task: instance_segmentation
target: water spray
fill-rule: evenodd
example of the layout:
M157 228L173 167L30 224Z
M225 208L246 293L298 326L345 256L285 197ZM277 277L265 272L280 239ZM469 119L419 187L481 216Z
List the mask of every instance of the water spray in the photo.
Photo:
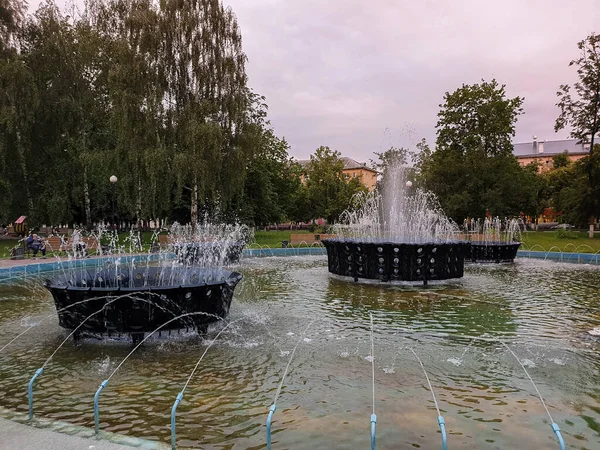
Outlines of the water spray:
M415 351L411 348L409 348L419 363L425 376L430 391L432 395L435 406L438 416L438 422L442 436L442 450L447 450L447 440L445 426L445 421L440 411L434 391L427 373L421 360Z
M370 318L371 330L370 334L371 340L371 352L372 384L372 404L371 427L371 449L375 450L376 446L376 425L377 417L375 413L375 378L374 355L373 320L372 312L369 313Z
M285 378L287 374L296 351L299 345L302 341L304 336L312 324L316 320L312 320L307 326L301 335L296 344L291 354L284 372L279 384L272 403L270 407L268 417L266 423L266 430L267 450L271 450L271 425L272 419L276 409L276 404L282 388Z
M170 323L183 317L187 317L195 315L201 315L216 318L219 320L223 320L221 317L202 312L192 312L188 313L182 314L180 316L174 317L161 325L150 333L134 347L112 372L107 379L102 382L95 394L94 399L94 410L95 432L97 436L99 432L99 404L98 406L99 395L111 379L119 369L136 350L148 339L155 333Z
M243 319L239 319L228 323L218 333L215 337L209 344L203 353L190 374L184 386L177 396L171 410L171 444L172 450L176 450L176 411L177 407L183 398L184 393L192 378L195 372L199 366L204 357L212 346L217 340L224 331L231 325ZM100 388L103 388L102 384Z

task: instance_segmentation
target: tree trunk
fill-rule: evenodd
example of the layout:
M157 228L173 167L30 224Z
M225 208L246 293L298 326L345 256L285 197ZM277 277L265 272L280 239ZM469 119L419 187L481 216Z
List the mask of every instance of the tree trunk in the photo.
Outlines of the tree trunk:
M25 192L26 199L28 207L27 215L32 216L34 209L33 200L30 192L29 183L28 173L26 160L25 153L23 149L21 139L21 135L18 130L16 134L17 142L17 146L21 168L22 170L24 184L23 188Z
M595 137L596 121L594 120L593 130L591 134L590 147L588 167L588 171L589 191L593 197L594 189L593 183L594 181L594 160L593 153ZM593 221L594 220L593 215L596 213L595 208L596 205L594 203L598 201L596 198L595 202L593 199L591 207L594 211L590 211L589 224L590 224L589 237L591 240L594 236Z
M83 177L84 191L85 218L86 228L90 230L91 220L91 206L90 202L89 189L87 175L87 169L84 165Z
M198 185L197 178L194 178L194 183L191 198L191 222L192 232L195 234L198 220Z
M138 178L138 188L136 210L136 227L139 231L140 230L142 222L141 216L142 214L142 187L141 178Z

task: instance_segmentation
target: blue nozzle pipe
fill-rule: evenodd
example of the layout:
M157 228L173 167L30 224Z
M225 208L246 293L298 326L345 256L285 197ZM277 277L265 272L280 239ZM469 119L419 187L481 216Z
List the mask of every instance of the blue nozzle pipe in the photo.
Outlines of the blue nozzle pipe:
M176 410L178 405L181 401L183 397L183 392L180 392L177 396L175 401L172 407L171 414L171 444L172 450L176 450Z
M559 427L556 423L552 423L551 425L552 429L556 435L560 445L561 450L565 450L565 444L561 434L561 431Z
M445 427L445 421L442 415L438 416L438 421L442 436L442 450L447 450L447 439Z
M43 372L43 367L38 369L37 369L35 373L31 379L28 384L28 394L29 414L29 419L30 421L33 417L33 385L35 381Z
M377 418L376 414L372 414L371 417L371 450L375 450L376 446L376 424Z
M94 396L94 414L95 430L95 434L98 435L99 431L99 396L102 391L106 386L108 384L108 380L104 380L100 385Z
M266 424L267 450L271 450L271 423L273 415L276 409L276 404L272 404L270 408L269 413Z

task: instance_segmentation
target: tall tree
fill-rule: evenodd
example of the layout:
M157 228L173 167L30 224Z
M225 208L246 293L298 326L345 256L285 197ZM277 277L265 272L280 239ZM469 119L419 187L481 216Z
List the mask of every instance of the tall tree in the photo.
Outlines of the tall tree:
M21 0L0 0L0 54L6 54L7 51L13 50L15 37L16 34L19 29L24 18L24 13L26 9L26 3Z
M409 161L411 153L408 149L401 147L397 147L391 146L389 149L383 152L373 152L378 159L371 159L371 164L374 169L381 173L383 173L387 167L396 164L402 165L406 165Z
M569 63L570 66L575 66L579 80L574 84L575 95L571 96L571 85L561 85L557 94L559 100L557 104L560 110L560 114L555 123L555 131L559 131L567 126L571 127L571 137L590 143L590 154L586 164L588 179L588 186L586 186L586 195L590 198L587 202L590 207L588 213L591 217L600 215L600 188L598 179L600 175L596 171L599 156L595 154L594 147L596 135L600 132L600 35L593 33L577 44L580 51L580 56Z
M420 175L423 184L437 195L443 208L450 217L459 222L468 216L482 218L487 208L495 215L517 215L525 209L534 208L537 191L534 174L521 168L512 154L512 140L518 115L522 113L522 97L506 98L505 86L493 81L472 85L464 85L452 93L446 93L438 116L436 149L430 156L425 155L419 163Z
M343 172L343 163L340 159L340 153L325 146L321 146L311 155L309 164L305 174L308 197L312 208L312 218L323 217L331 224L335 221L344 210L351 206L351 198L359 192L366 192L366 189L357 178L345 179Z
M161 4L161 30L167 91L165 97L169 110L170 125L174 128L173 138L178 167L187 169L179 172L179 185L191 191L191 222L194 227L198 219L198 201L219 201L226 204L242 190L245 169L243 149L238 144L239 136L249 103L245 69L246 57L242 50L241 34L235 16L231 10L224 8L220 0L196 0L185 2L177 0L164 0Z

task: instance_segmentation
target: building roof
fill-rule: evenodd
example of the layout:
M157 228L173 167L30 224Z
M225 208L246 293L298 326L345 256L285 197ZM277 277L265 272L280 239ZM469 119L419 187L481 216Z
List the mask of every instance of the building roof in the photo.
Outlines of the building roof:
M347 157L339 157L343 164L343 170L347 170L360 169L367 170L373 172L377 171L367 166L366 163L361 163L351 158ZM307 168L311 161L309 158L304 160L296 160L303 168Z
M549 155L553 156L562 153L566 150L570 154L585 154L589 153L589 144L583 144L580 140L574 139L565 139L567 140L545 141L541 141L543 140L513 144L513 154L517 157L540 157L545 155Z

